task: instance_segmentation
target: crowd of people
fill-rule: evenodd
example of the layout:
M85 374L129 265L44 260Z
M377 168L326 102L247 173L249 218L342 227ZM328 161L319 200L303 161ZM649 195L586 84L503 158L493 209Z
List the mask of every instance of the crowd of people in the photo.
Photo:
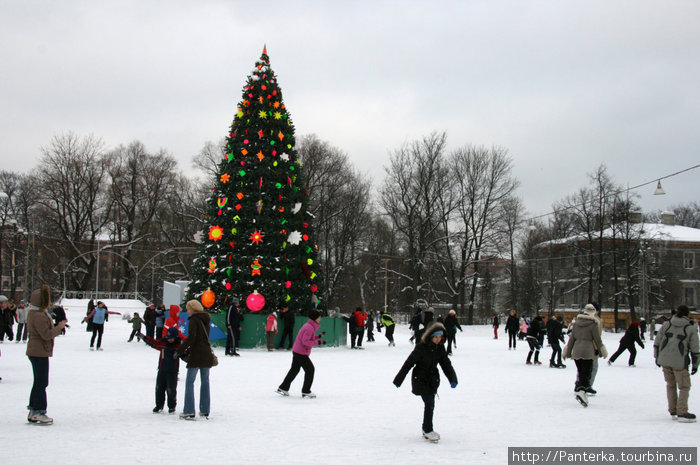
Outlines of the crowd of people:
M127 342L142 341L159 351L156 381L154 414L162 412L167 404L168 413L175 413L179 360L186 361L184 408L179 417L186 420L195 419L197 409L201 418L208 418L210 411L209 372L218 362L209 341L211 323L209 314L196 299L185 305L188 316L187 334L183 334L179 306L147 305L142 319L138 313L125 317L132 326ZM589 406L600 358L608 358L608 352L602 340L603 325L599 305L591 302L567 325L561 316L549 317L519 318L515 310L510 310L504 326L508 339L508 350L516 350L518 339L528 342L527 365L541 365L539 358L545 339L551 348L550 368L567 368L562 360L572 359L576 365L575 398L583 407ZM30 303L21 301L16 305L0 295L0 341L27 342L26 353L31 363L34 379L28 402L28 423L48 425L54 422L47 414L46 388L49 381L49 359L53 354L54 339L69 328L65 310L59 305L52 305L50 287L44 286L31 293ZM435 398L440 381L438 364L452 387L457 387L457 376L449 358L456 346L456 333L463 330L453 309L444 316L436 316L434 307L417 310L408 323L414 348L394 378L394 384L399 388L410 371L413 395L420 396L424 404L422 424L423 437L436 443L441 437L433 428ZM666 384L669 415L681 422L693 422L697 419L688 410L690 376L698 371L700 352L697 324L689 319L689 308L681 305L663 322L654 341L654 360L662 368ZM318 333L322 316L315 308L307 312L308 319L294 336L295 315L292 309L284 306L279 313L271 310L264 320L267 350L275 350L275 339L280 327L283 332L276 349L292 350L291 367L277 390L278 395L288 396L291 385L300 371L304 371L302 398L315 398L312 388L315 368L310 358L312 348L324 344L324 332ZM364 334L369 342L374 342L373 332L384 333L390 347L395 346L393 334L396 324L390 313L358 308L345 318L350 332L350 349L362 349ZM122 315L107 309L103 301L90 301L83 322L91 333L90 350L102 350L102 333L110 315ZM632 321L622 337L617 350L607 362L610 366L626 351L630 352L628 366L635 367L636 345L644 349L644 321ZM225 315L227 334L226 355L238 356L243 318L237 299L233 299ZM195 409L195 381L200 376L199 408ZM492 323L494 339L498 339L499 319L495 314ZM140 332L143 325L147 334Z

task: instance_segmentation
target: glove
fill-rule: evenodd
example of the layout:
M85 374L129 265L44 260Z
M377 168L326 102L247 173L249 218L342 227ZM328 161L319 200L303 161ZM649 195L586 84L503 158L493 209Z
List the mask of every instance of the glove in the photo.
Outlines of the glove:
M457 387L458 383L455 381L451 382L450 383L451 388L453 388L453 389Z
M319 339L318 342L319 345L326 345L326 341Z
M698 366L696 365L694 365L692 369L691 374L692 375L696 374L698 370Z
M325 331L321 333L317 336L320 338L322 338L326 333Z

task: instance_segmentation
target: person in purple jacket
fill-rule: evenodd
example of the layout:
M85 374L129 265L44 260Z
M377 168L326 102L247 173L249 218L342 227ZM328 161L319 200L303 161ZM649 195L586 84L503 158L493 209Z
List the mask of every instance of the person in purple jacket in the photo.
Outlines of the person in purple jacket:
M283 396L289 396L289 390L291 384L298 374L302 367L304 371L304 380L302 388L302 398L316 398L315 394L311 392L311 386L313 382L315 368L309 357L312 348L318 345L323 345L327 343L320 338L326 333L323 332L318 335L316 333L320 326L321 316L319 311L313 309L308 312L309 319L302 327L297 334L292 350L293 354L292 364L284 380L278 388L276 392Z

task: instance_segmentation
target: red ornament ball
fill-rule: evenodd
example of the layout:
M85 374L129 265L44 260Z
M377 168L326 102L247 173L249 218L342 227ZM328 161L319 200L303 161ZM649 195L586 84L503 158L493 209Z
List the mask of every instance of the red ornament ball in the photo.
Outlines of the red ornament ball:
M256 291L255 291L249 295L246 300L246 305L248 309L254 312L260 311L265 305L265 300L264 296L260 294Z

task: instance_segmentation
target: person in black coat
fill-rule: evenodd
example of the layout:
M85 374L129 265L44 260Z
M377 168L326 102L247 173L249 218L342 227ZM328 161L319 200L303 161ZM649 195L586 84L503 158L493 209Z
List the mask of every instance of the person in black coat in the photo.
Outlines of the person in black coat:
M530 365L533 364L531 360L533 353L535 354L534 361L534 365L541 365L538 359L541 346L539 341L542 336L543 330L543 326L542 317L538 315L532 321L528 329L526 339L529 345L530 349L527 357L526 364Z
M444 346L445 337L445 325L434 321L424 332L421 339L409 356L393 380L394 386L400 387L409 371L413 368L411 377L412 387L412 393L421 397L424 403L424 411L422 429L424 438L437 442L441 436L433 430L433 418L435 398L440 382L440 376L436 365L440 365L452 388L456 388L458 380Z
M241 328L241 324L243 320L243 316L240 314L240 310L238 306L239 302L239 299L234 297L232 300L232 304L227 311L226 315L227 335L227 339L225 351L225 355L236 356L240 356L236 349L239 347L239 343Z
M561 316L551 317L547 323L547 335L548 341L552 349L552 355L550 359L550 368L564 368L567 366L562 363L562 349L559 342L565 342L563 335L563 320Z
M447 345L447 354L450 355L452 354L452 344L455 344L457 328L460 332L462 329L457 319L455 310L450 310L444 321L444 325L446 329Z
M63 307L59 305L55 305L53 309L54 324L56 325L60 322L66 320L67 322L67 319L65 311ZM66 325L61 332L62 335L65 335L66 331L65 328L70 326Z
M287 307L283 307L281 317L283 324L283 328L281 338L277 349L281 349L284 345L285 340L288 339L287 350L292 350L293 341L293 332L295 321L295 316L293 311Z
M633 368L635 365L636 352L635 343L639 344L642 349L645 347L643 342L640 337L640 333L639 329L640 323L634 320L630 325L621 339L618 350L611 356L607 365L611 365L625 350L629 350L630 354L628 365Z
M514 351L516 348L516 344L517 336L519 329L519 320L515 311L516 310L510 310L505 326L505 331L509 337L509 350L512 348Z

